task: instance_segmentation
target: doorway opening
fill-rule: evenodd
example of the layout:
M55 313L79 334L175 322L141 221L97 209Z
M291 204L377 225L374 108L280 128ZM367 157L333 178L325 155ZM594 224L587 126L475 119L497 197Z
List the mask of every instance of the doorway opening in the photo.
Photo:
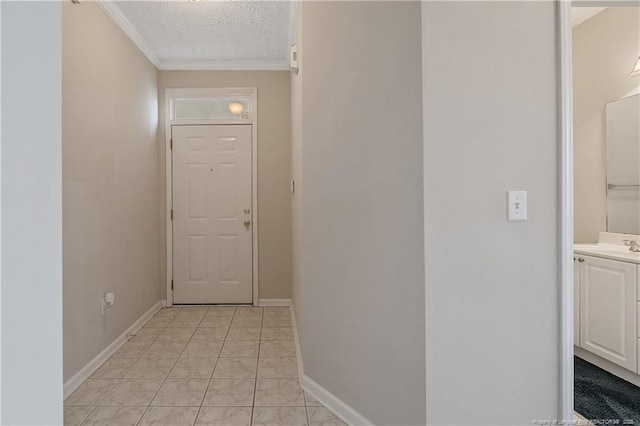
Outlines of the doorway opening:
M563 308L562 345L562 415L567 419L617 420L620 424L640 423L640 280L640 179L640 70L634 72L640 63L640 9L637 2L560 2L560 32L562 163L562 204L563 208L562 257Z
M167 306L178 304L258 304L258 230L257 175L257 88L213 88L209 89L166 89L165 169L166 188Z

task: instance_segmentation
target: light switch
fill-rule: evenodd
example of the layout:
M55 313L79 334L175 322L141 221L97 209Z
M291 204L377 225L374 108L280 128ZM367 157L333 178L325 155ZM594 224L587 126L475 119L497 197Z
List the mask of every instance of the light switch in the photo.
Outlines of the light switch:
M526 201L527 195L526 191L508 191L508 221L523 221L527 220L527 203Z

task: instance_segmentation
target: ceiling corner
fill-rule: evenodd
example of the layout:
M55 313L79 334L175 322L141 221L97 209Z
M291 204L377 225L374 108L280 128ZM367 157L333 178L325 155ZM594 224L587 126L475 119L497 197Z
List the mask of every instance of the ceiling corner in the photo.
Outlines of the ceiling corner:
M153 53L140 34L125 16L117 5L113 1L107 0L95 0L102 8L113 20L130 39L151 62L158 68L160 68L160 62L158 57Z

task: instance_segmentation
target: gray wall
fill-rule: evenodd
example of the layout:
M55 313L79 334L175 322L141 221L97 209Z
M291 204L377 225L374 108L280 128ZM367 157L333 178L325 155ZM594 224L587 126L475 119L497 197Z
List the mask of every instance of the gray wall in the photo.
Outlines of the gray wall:
M2 2L1 40L2 131L1 135L2 273L2 328L1 423L5 425L41 425L62 424L62 247L61 224L62 219L61 148L61 4L56 2Z
M302 339L304 373L376 424L423 425L425 417L423 232L420 2L301 2L301 74L294 80L294 105L302 111L294 114L294 175L303 179L295 198L296 207L294 217L296 241L293 246L303 250L295 256L295 309ZM303 214L297 209L301 202Z
M68 380L160 300L158 217L157 70L96 2L84 2L79 5L63 2L63 153L64 329L64 378ZM104 317L100 317L100 299L108 290L115 293L115 304Z
M573 33L574 145L574 203L575 217L574 225L575 243L588 243L597 242L599 231L606 231L606 184L605 107L606 103L637 93L640 83L640 79L630 77L629 74L638 57L640 49L640 8L614 7L604 11L574 28Z
M259 265L259 299L291 298L291 223L290 194L291 164L290 118L291 114L290 101L290 82L289 71L159 71L159 146L163 148L159 152L160 222L160 235L162 247L161 260L162 295L166 294L165 278L166 274L166 242L165 137L165 88L176 88L258 87L258 179Z
M423 4L424 157L427 317L427 422L434 425L530 425L533 419L557 419L559 414L559 376L558 189L555 2L470 2L427 2ZM528 190L528 222L506 222L506 190Z

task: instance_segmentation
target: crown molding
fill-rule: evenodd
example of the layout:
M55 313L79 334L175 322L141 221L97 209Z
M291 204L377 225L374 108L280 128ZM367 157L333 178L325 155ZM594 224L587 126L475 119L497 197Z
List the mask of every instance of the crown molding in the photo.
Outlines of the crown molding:
M162 61L158 67L161 70L289 70L289 63L287 59L279 61L193 61Z
M124 15L121 10L113 1L107 0L97 0L97 2L102 8L113 20L130 39L151 62L158 68L160 62L158 57L153 53L140 34Z

